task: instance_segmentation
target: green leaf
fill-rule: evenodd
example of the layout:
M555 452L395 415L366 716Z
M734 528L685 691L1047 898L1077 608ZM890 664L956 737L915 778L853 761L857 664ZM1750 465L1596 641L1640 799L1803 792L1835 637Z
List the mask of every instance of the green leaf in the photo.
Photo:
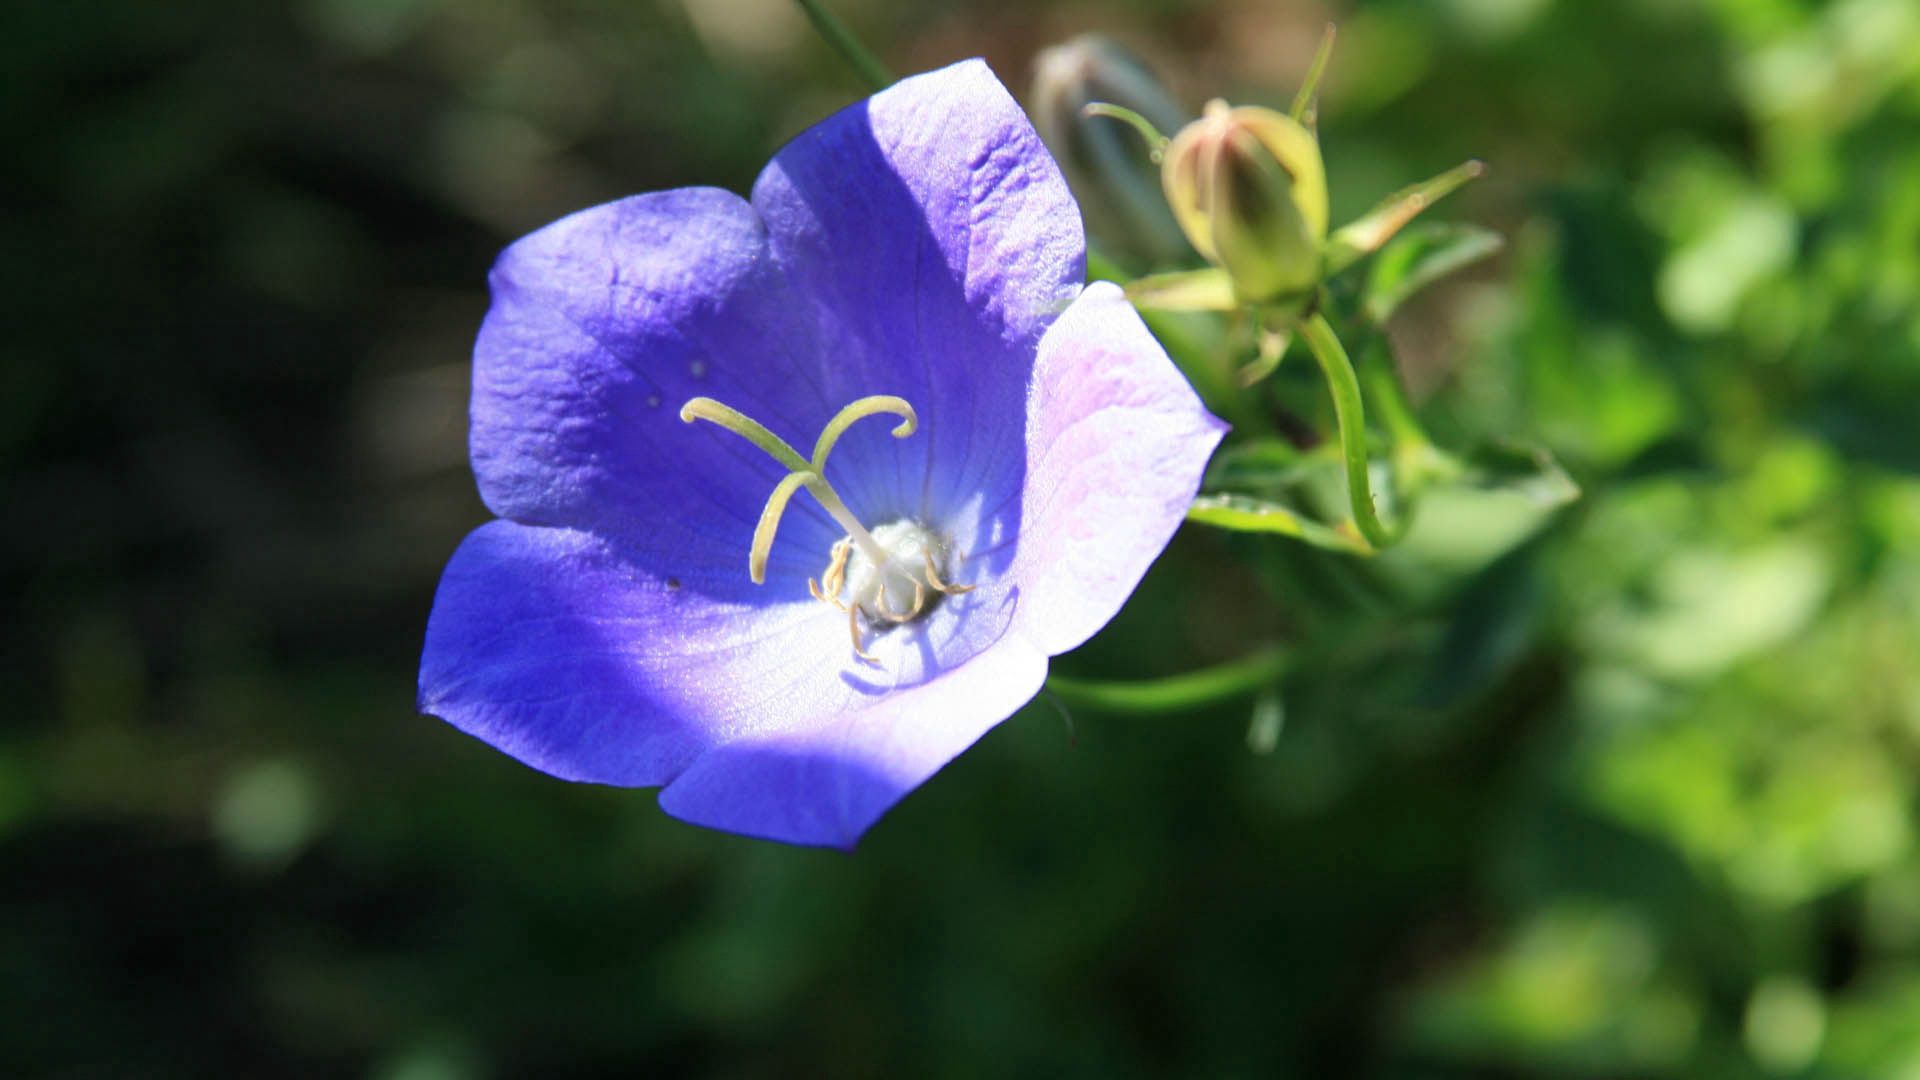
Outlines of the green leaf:
M1215 494L1196 497L1188 512L1189 521L1234 531L1268 533L1296 538L1318 547L1353 554L1371 555L1375 549L1348 525L1330 526L1306 518L1291 508L1277 502L1239 494Z
M1204 485L1209 491L1250 493L1279 491L1306 480L1317 471L1339 467L1339 457L1325 449L1303 451L1280 439L1266 438L1238 444L1218 452L1206 470Z
M1549 451L1541 447L1520 442L1502 441L1482 446L1466 460L1465 484L1482 490L1517 494L1542 509L1556 509L1576 501L1582 490Z
M1496 232L1472 225L1430 223L1412 228L1389 243L1375 260L1368 277L1363 304L1368 319L1383 325L1405 300L1444 277L1497 252L1505 242Z
M1434 483L1420 493L1418 523L1396 553L1395 571L1408 574L1417 587L1444 587L1444 583L1478 571L1543 530L1581 493L1578 486L1548 451L1525 444L1501 443L1482 447L1456 461L1459 471L1450 479Z

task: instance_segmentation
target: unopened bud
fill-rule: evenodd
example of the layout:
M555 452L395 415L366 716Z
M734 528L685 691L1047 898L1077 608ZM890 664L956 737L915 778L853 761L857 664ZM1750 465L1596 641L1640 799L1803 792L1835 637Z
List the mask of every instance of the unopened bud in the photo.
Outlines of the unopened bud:
M1161 171L1165 195L1182 230L1202 256L1226 269L1241 300L1261 301L1309 290L1318 282L1328 222L1328 207L1323 165L1316 137L1301 124L1284 114L1258 107L1232 107L1217 99L1208 105L1202 118L1188 125L1168 146Z
M1089 33L1045 49L1036 57L1031 111L1037 130L1061 167L1083 211L1089 233L1107 255L1147 266L1173 261L1185 253L1180 230L1158 190L1155 168L1138 136L1124 124L1084 112L1087 104L1106 103L1127 108L1163 130L1176 130L1191 118L1139 59L1115 41Z

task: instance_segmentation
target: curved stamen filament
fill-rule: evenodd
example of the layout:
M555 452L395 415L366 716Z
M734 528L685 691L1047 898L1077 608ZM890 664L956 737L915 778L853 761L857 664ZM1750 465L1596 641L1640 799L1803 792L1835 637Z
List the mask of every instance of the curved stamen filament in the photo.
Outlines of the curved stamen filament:
M889 601L889 590L882 584L875 599L876 606L885 618L896 623L906 622L918 615L925 608L926 594L926 586L917 579L909 578L914 590L914 596L910 607L904 611L894 610Z
M848 624L854 654L863 661L874 664L878 664L878 657L866 651L862 646L858 618L860 610L858 604L847 606Z
M950 585L943 582L939 576L933 558L931 549L923 551L926 580L928 585L938 592L948 595L958 595L972 591L977 586L971 585Z
M814 598L844 611L849 606L838 599L843 587L851 549L850 541L844 538L835 543L830 552L830 562L818 583L812 578L808 579L809 591Z
M757 584L764 584L765 570L778 524L798 487L805 487L876 567L888 565L889 556L837 494L824 475L826 459L841 436L854 422L872 415L891 414L903 419L891 432L897 438L904 438L917 431L917 416L909 403L896 396L878 395L860 398L839 411L827 424L816 443L811 461L759 423L712 398L696 397L686 402L679 413L684 423L705 420L743 437L790 471L771 493L756 527L749 557L750 578Z

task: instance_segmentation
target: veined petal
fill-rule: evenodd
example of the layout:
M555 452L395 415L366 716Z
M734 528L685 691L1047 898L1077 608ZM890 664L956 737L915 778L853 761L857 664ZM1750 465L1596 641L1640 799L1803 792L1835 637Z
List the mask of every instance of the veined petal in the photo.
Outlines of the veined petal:
M420 676L420 708L542 770L567 779L627 785L663 784L701 752L740 731L804 720L841 704L845 691L836 677L846 650L831 610L813 603L767 609L716 598L644 572L618 543L581 531L494 521L475 530L459 548L442 579L429 623Z
M840 405L819 396L818 352L783 276L771 263L762 226L747 202L725 191L693 188L638 196L575 213L518 241L502 254L491 275L493 302L476 343L470 447L482 496L495 513L517 521L589 529L607 536L639 536L644 552L674 552L672 564L651 567L658 576L744 578L746 555L761 506L784 471L738 437L709 425L685 425L677 413L695 395L721 398L792 440L808 442ZM797 502L775 555L774 575L786 585L762 598L804 598L804 578L837 534L817 507Z
M805 760L817 787L795 786L778 821L771 809L724 820L697 805L685 815L718 827L821 844L851 843L842 826L870 810L867 824L925 776L1014 710L1039 684L1003 708L962 673L1008 642L1027 650L1009 631L1021 600L1015 588L993 585L948 600L922 620L873 636L867 645L880 661L870 667L853 659L844 617L825 604L759 606L710 595L649 576L622 543L585 532L496 521L480 527L460 546L443 578L429 623L420 676L419 708L545 772L573 780L633 786L665 785L697 761L702 776L776 745ZM903 785L882 802L863 776L877 771ZM806 821L820 822L824 832L803 835ZM709 778L689 790L710 790L718 781Z
M534 766L568 779L664 788L661 805L691 822L798 843L850 846L882 813L1039 690L1049 654L1073 647L1109 619L1174 530L1221 431L1112 285L1079 292L1084 252L1078 210L1024 115L982 63L971 62L905 81L800 136L767 167L749 203L720 191L692 188L637 197L573 215L511 246L494 269L494 301L476 347L472 451L483 498L503 518L472 533L449 565L434 606L420 676L420 707ZM864 624L851 642L845 614L806 596L842 531L810 500L794 500L760 587L746 573L755 522L783 472L765 453L716 425L684 425L677 414L690 397L715 397L803 447L846 402L875 395L902 396L919 412L920 433L898 440L878 422L849 428L824 471L857 516L870 523L912 517L953 545L943 575L972 589L899 626Z
M816 718L814 723L739 739L707 754L660 793L664 811L693 823L790 843L849 848L886 811L1036 694L1046 678L1047 659L1017 634L1008 634L968 663L931 682L877 699L868 707Z
M831 363L824 374L829 396L844 400L875 392L904 396L921 412L921 436L895 443L877 427L851 433L835 460L860 463L857 475L829 474L859 510L878 516L944 517L956 503L979 499L1013 513L1024 453L1024 398L1039 337L1072 297L1085 273L1081 217L1057 167L1019 106L981 61L969 61L903 81L823 122L795 139L774 158L756 184L752 201L766 222L774 257L805 304ZM962 548L979 546L981 537L959 537Z
M1051 327L1040 345L1026 425L1028 460L1018 552L1009 575L1024 590L1021 631L1050 656L1077 647L1112 618L1176 531L1199 485L1206 462L1227 426L1209 413L1115 285L1096 282Z

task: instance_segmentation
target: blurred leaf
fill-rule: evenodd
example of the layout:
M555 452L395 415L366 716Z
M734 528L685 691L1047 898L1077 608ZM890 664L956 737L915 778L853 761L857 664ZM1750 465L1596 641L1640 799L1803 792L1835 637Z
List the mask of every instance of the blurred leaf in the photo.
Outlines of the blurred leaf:
M1257 696L1252 713L1246 738L1249 749L1254 753L1263 755L1271 753L1277 745L1284 725L1285 715L1283 699L1277 687L1268 687Z
M1434 484L1421 494L1413 526L1405 541L1392 552L1392 561L1417 592L1444 593L1461 575L1475 573L1539 532L1559 512L1580 496L1580 489L1546 450L1524 444L1505 442L1484 446L1457 462L1457 479Z
M1434 653L1425 690L1426 702L1437 707L1457 702L1489 686L1528 648L1537 631L1542 599L1537 564L1542 542L1537 538L1501 556L1469 580L1448 606L1453 614L1438 648Z
M1542 447L1514 441L1498 441L1482 446L1466 459L1462 478L1467 485L1486 491L1515 494L1546 510L1558 509L1575 501L1581 496L1581 489L1549 451Z
M1615 1075L1680 1066L1692 1050L1702 1019L1702 1003L1659 969L1659 941L1641 913L1630 908L1558 903L1536 911L1508 939L1425 994L1409 1017L1411 1036L1441 1055L1474 1058L1494 1057L1560 1073Z
M1209 491L1274 492L1303 480L1314 470L1339 467L1338 457L1324 451L1303 451L1286 442L1276 439L1262 439L1231 446L1217 453L1207 468L1204 485Z
M1614 596L1594 613L1586 629L1595 642L1616 655L1631 657L1638 667L1676 680L1708 677L1749 655L1788 641L1816 616L1832 585L1833 570L1817 544L1783 537L1758 547L1742 548L1719 543L1682 545L1660 559L1641 596Z
M1479 226L1430 222L1411 229L1388 244L1373 263L1368 277L1364 307L1368 319L1384 324L1404 301L1447 275L1497 253L1505 242L1499 234Z
M1842 384L1816 396L1807 405L1803 422L1838 451L1854 460L1911 473L1920 473L1920 435L1916 434L1913 421L1913 406L1920 389L1911 379L1883 380L1889 385L1877 386Z

